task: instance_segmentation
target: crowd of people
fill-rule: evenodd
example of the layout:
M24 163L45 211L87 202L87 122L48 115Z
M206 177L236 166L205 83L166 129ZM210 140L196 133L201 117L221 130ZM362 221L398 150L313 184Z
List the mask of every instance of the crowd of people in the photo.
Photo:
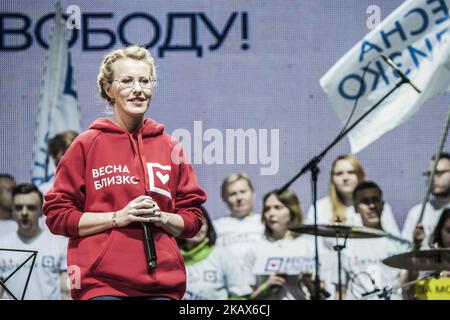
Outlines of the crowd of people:
M355 156L345 155L336 158L331 167L328 195L317 202L317 213L312 205L304 216L298 196L290 190L267 192L263 197L262 212L254 212L255 189L250 177L244 172L233 173L225 178L220 189L222 198L230 212L213 215L221 217L213 220L207 210L206 193L198 183L193 167L186 159L180 144L164 132L164 125L144 116L149 107L156 82L156 68L153 58L145 48L133 46L110 52L102 61L98 77L99 90L112 112L112 117L97 119L84 133L62 132L49 141L49 152L57 168L56 175L43 185L17 184L13 176L6 174L0 176L0 299L92 299L96 300L241 299L288 300L329 299L415 299L414 286L404 285L422 276L417 270L391 268L383 263L384 259L404 252L450 247L450 154L442 152L438 159L432 159L424 176L429 177L433 163L438 161L430 198L420 222L421 203L409 211L401 233L390 205L384 201L382 189L367 177L360 161ZM385 236L365 239L345 239L341 245L342 263L336 261L336 238L320 236L317 243L314 235L300 232L298 227L314 223L316 214L318 224L360 227L381 232ZM174 149L179 159L173 160Z

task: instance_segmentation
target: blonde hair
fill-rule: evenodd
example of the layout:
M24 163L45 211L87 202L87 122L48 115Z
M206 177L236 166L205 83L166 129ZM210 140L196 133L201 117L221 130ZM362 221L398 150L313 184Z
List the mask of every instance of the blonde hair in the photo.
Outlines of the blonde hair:
M222 183L221 190L221 194L222 200L225 202L229 202L227 201L228 195L228 186L240 180L245 180L248 184L252 192L254 192L254 189L250 178L246 173L242 172L236 172L238 173L233 173L226 177Z
M352 166L355 172L358 179L358 183L366 179L365 171L360 161L355 157L351 155L341 155L334 160L331 167L330 178L328 190L329 196L331 202L332 210L332 219L331 224L338 221L344 223L347 221L347 214L346 207L344 203L342 195L339 193L333 180L334 170L336 165L338 161L345 160L349 162Z
M288 208L290 215L290 224L295 225L302 225L304 216L300 206L300 202L296 194L288 189L279 194L276 189L266 194L263 199L263 208L261 217L261 221L264 226L264 233L266 237L272 236L272 230L267 226L267 222L265 216L266 208L265 204L268 198L273 195L285 206ZM293 232L292 233L294 237L298 237L300 234Z
M106 100L107 100L110 105L114 105L112 100L107 94L104 88L104 86L112 84L113 80L113 72L112 67L113 63L120 59L131 58L139 61L143 61L150 66L150 76L153 81L157 80L156 68L154 60L150 53L146 48L134 45L128 47L115 50L106 55L102 61L97 79L97 84L98 82L100 96Z

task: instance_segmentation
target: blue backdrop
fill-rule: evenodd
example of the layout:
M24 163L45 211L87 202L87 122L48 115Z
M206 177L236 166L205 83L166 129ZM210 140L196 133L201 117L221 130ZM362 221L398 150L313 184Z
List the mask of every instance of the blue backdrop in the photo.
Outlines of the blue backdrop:
M220 198L220 184L227 174L239 170L247 171L254 181L257 195L255 210L261 210L261 198L267 191L279 187L292 177L310 158L322 150L339 132L341 124L319 85L319 79L329 68L369 31L367 24L370 14L366 11L369 5L378 5L383 19L403 1L358 0L250 1L78 1L62 1L63 11L71 4L80 8L80 29L68 30L68 37L72 37L71 52L83 130L97 118L104 116L106 104L98 95L96 80L101 59L110 50L129 43L146 44L155 57L159 74L158 84L148 116L166 125L167 132L189 132L192 139L192 155L196 147L204 152L211 143L203 134L207 131L215 137L223 136L223 155L215 154L217 163L209 164L207 157L199 157L194 163L201 184L207 191L209 198L206 206L215 218L228 213ZM0 14L2 26L0 56L0 122L0 171L13 174L19 182L28 182L31 176L32 149L47 50L43 47L48 41L52 23L48 16L54 9L52 1L1 1ZM422 200L426 184L421 174L436 149L450 102L447 95L428 101L413 118L381 138L357 155L363 163L369 178L378 182L385 192L385 200L391 204L400 228L409 208ZM226 130L242 129L257 136L257 152L272 155L271 165L275 175L262 175L261 168L267 167L259 154L253 164L248 154L254 143L232 155L226 147ZM327 188L330 164L337 155L350 152L349 142L345 139L325 156L320 166L319 195L324 197ZM298 180L292 187L299 195L305 213L311 202L309 175ZM238 164L238 152L247 154L244 164ZM270 132L279 132L278 144L276 137L271 141ZM267 144L262 140L266 131L268 135Z

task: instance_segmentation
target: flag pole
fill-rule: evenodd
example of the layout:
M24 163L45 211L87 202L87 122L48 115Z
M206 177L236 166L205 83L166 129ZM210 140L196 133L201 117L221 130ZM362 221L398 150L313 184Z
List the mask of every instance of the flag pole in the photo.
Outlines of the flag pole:
M421 223L423 219L426 205L429 200L430 195L434 178L439 160L441 154L445 144L449 128L450 120L450 107L449 107L447 119L442 131L441 138L439 143L437 152L434 157L434 162L432 168L432 170L427 182L427 188L423 202L419 218L417 224Z
M60 0L55 3L54 12L54 22L50 38L44 69L44 75L40 97L38 115L36 120L35 139L33 149L33 159L31 175L33 184L39 186L46 182L50 184L56 169L53 162L50 158L48 151L48 146L49 140L57 134L67 130L72 130L77 132L81 132L80 117L80 112L77 102L77 97L75 92L70 53L65 34L65 24Z
M56 107L54 104L50 104L48 119L48 125L46 137L47 151L45 156L44 171L44 180L46 183L49 179L49 174L50 156L48 148L48 144L51 137L49 136L50 132L50 128L52 124L52 117L54 110L52 110ZM55 13L53 29L52 34L52 42L53 38L57 36L57 32L61 32L58 25L62 23L62 8L60 0L57 0L54 6L55 8ZM65 34L63 30L63 36L65 40Z
M379 101L363 114L350 126L339 134L320 154L312 158L293 178L280 188L278 192L280 193L284 191L294 182L302 175L311 169L315 165L317 165L330 149L346 136L349 132L376 108L390 95L403 84L408 82L403 79L397 83L396 86L383 96Z

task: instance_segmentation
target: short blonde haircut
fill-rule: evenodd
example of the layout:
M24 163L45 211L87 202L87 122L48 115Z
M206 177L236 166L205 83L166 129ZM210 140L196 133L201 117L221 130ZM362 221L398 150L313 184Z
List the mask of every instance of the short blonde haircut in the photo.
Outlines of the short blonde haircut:
M113 80L113 73L112 66L114 62L120 59L129 58L134 59L139 61L143 61L150 66L150 76L152 80L156 82L157 76L155 63L153 58L150 53L146 48L134 45L128 47L115 50L106 55L102 61L97 79L97 84L98 82L100 96L106 100L107 100L110 105L113 105L113 101L111 99L107 94L104 87L112 84Z
M254 189L250 178L246 173L242 172L236 172L238 173L233 173L226 177L223 182L221 188L221 194L222 200L228 203L227 198L228 200L228 187L239 180L243 180L247 182L252 192L254 192Z

